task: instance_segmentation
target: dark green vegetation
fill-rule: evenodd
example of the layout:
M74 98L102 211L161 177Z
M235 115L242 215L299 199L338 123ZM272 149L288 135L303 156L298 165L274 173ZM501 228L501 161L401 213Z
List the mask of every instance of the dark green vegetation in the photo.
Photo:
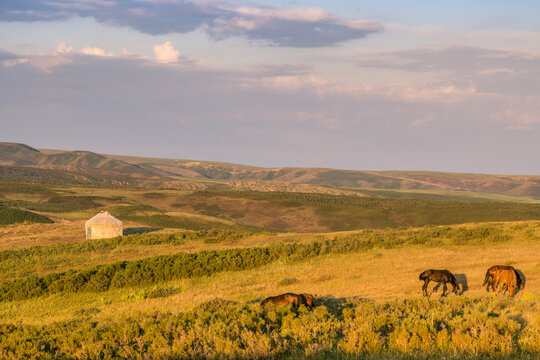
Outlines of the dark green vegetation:
M72 270L76 263L82 266L87 263L89 257L103 257L116 250L131 248L135 249L140 246L151 246L166 245L177 246L189 242L212 243L224 242L233 243L241 239L250 237L256 233L247 231L215 230L202 230L196 232L188 231L178 232L171 234L157 234L151 233L130 235L116 238L87 240L73 243L60 243L44 246L35 246L27 248L0 251L0 279L9 279L35 275L40 271L50 272L61 266L69 266Z
M392 248L408 245L440 246L441 245L496 243L512 240L511 234L504 232L502 227L497 225L472 227L431 227L413 230L371 230L319 239L308 242L276 243L266 247L236 248L224 250L205 250L194 253L177 253L172 255L160 256L131 261L124 261L96 266L90 269L49 274L41 277L31 276L20 279L3 281L0 285L0 301L17 300L64 292L96 291L100 292L119 287L158 283L176 279L206 276L221 272L254 269L277 261L294 262L328 254L339 254L367 250L375 248ZM44 258L48 253L69 252L89 252L101 247L111 248L121 246L122 239L100 240L94 244L88 241L78 244L54 245L0 253L1 259L7 261L15 267L35 257ZM232 239L251 235L250 233L228 232L202 232L195 234L159 235L152 239L152 234L137 235L126 238L126 242L132 244L142 243L149 244L177 243L189 236L205 239L223 236Z
M52 223L52 221L46 217L41 215L36 214L31 212L9 207L3 206L0 202L0 225L5 225L21 223L26 223L24 222L33 223Z
M220 229L257 231L263 229L275 229L301 232L354 230L368 228L394 228L404 226L444 225L472 222L532 220L540 219L540 204L520 202L456 201L382 197L380 193L374 191L375 197L363 197L352 195L336 195L312 193L270 192L221 190L203 190L189 191L155 190L151 192L140 190L91 189L83 187L0 182L0 203L8 207L39 213L43 216L73 213L73 217L86 219L100 210L107 210L122 221L131 221L144 226L193 230Z
M282 307L263 310L259 304L240 304L217 299L193 310L175 315L168 313L157 313L123 316L113 321L78 320L42 326L4 324L0 326L0 356L5 359L37 358L42 359L201 359L269 359L432 359L436 358L453 359L491 358L502 359L536 359L540 350L540 318L529 323L519 316L524 311L539 311L538 306L530 303L489 298L478 299L453 298L444 300L415 299L394 301L380 304L359 300L340 301L328 299L311 311L302 306L298 310Z
M378 228L408 226L422 226L432 224L442 225L472 222L529 220L540 219L540 204L448 201L437 201L414 199L404 199L370 198L353 196L317 194L240 191L200 191L192 193L190 197L199 199L204 198L243 199L274 204L284 207L295 208L304 207L314 209L319 221L331 231L351 230L365 228ZM216 206L219 211L219 202Z
M60 196L54 195L47 198L47 200L39 202L25 201L24 200L10 201L6 202L6 204L23 208L35 211L52 213L63 212L71 212L88 209L99 208L105 204L98 202L105 199L103 198L92 196Z

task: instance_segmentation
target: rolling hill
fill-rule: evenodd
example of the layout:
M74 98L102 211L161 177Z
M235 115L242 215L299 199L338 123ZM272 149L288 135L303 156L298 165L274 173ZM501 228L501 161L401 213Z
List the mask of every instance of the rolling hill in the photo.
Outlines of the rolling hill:
M425 194L451 192L454 197L470 197L470 193L501 195L523 200L540 200L540 176L468 174L419 171L368 171L291 167L265 168L219 162L153 158L100 154L86 151L68 151L45 149L39 150L24 144L10 143L0 143L0 181L18 181L17 177L25 178L23 181L148 188L195 189L222 189L350 194L387 197L421 197Z

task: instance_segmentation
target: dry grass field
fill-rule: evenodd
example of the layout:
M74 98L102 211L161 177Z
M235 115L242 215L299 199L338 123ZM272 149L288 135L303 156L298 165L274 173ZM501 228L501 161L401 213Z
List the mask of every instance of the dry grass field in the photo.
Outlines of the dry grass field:
M343 254L320 256L300 261L278 261L262 267L250 270L221 272L214 275L168 281L163 283L132 287L124 287L103 292L65 293L25 300L0 303L0 321L40 324L85 317L88 309L92 309L95 318L104 318L141 311L163 311L175 313L188 310L217 298L244 303L258 302L268 296L286 292L305 292L314 294L318 299L338 299L353 298L385 302L394 300L421 297L421 283L418 279L418 274L428 268L448 269L455 274L464 291L460 296L475 298L495 295L488 293L481 285L487 268L495 264L512 265L523 273L526 279L525 288L516 295L516 299L540 301L540 222L519 222L502 224L501 231L512 235L512 239L501 243L474 245L410 245L394 248L378 248ZM249 247L291 242L309 243L312 239L324 237L345 236L356 232L324 234L257 234L229 243L206 243L198 241L190 241L180 245L127 246L108 251L71 254L69 262L59 261L59 267L53 271L64 271L68 269L83 269L94 265L182 252ZM175 288L174 294L162 298L148 299L143 295L157 288ZM432 283L429 288L433 298L439 298L443 290ZM51 229L59 232L60 224L40 225ZM43 275L49 271L36 271L36 275ZM471 224L464 227L473 229L479 225ZM71 228L71 223L64 227L64 232ZM27 231L32 229L34 225L29 225ZM41 315L35 318L36 311Z

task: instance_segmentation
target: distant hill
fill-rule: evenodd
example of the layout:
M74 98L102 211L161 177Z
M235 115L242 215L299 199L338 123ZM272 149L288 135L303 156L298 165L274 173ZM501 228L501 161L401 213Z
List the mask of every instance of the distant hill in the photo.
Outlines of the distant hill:
M416 197L415 192L441 193L452 192L451 197L470 197L470 193L492 194L540 201L540 176L467 174L419 171L365 171L291 167L265 168L219 162L153 158L99 154L86 151L66 151L46 149L39 150L24 144L10 143L0 143L0 181L12 181L43 182L153 188L206 189L220 189L229 188L241 190L304 192L313 192L339 194L343 193L384 197Z

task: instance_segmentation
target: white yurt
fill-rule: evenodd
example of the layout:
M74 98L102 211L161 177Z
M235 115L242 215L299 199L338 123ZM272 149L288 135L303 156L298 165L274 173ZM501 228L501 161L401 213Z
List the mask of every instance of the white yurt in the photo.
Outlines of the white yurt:
M95 239L110 238L124 235L123 234L123 223L119 220L113 216L107 211L103 211L98 214L90 219L85 223L86 233L86 239Z

